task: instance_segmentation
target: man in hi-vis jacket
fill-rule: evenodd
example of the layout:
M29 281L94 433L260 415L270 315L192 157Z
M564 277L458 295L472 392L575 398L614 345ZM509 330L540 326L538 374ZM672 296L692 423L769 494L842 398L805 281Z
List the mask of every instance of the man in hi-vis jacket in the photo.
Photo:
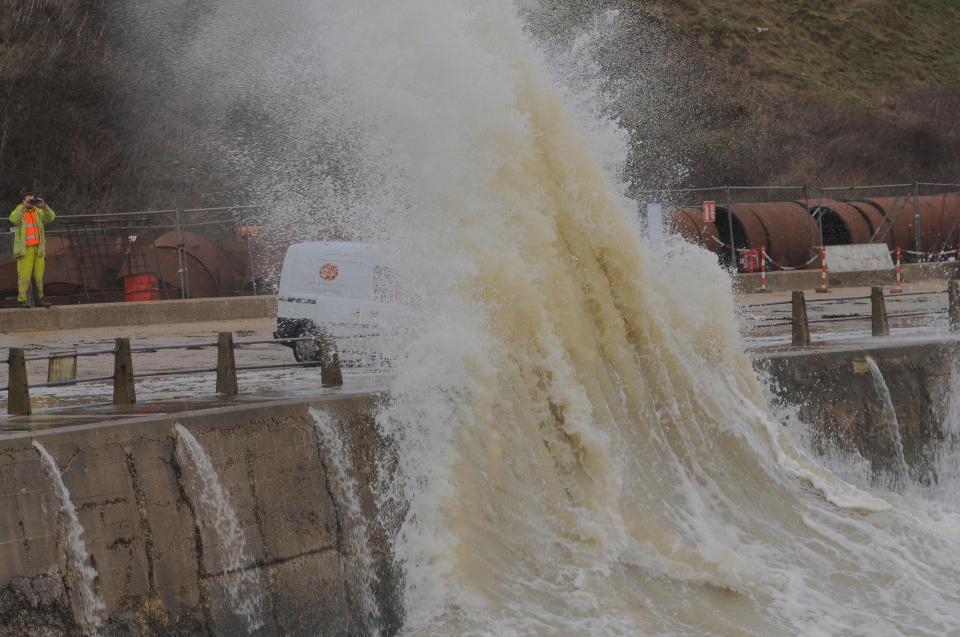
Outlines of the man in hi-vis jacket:
M28 296L31 278L34 282L36 295L39 304L45 307L51 307L50 303L44 299L43 284L46 245L44 226L55 220L55 213L40 197L28 192L21 204L16 207L8 218L15 228L13 254L17 261L18 285L18 301L22 307L30 307Z

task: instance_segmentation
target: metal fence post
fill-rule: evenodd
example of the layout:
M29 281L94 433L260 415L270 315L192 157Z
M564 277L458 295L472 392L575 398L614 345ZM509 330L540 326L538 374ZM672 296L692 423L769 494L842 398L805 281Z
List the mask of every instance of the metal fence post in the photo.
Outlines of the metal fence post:
M8 360L8 397L7 414L17 416L26 416L32 413L24 351L22 348L10 348Z
M256 272L252 246L252 238L249 233L246 237L248 251L249 263L252 292L253 296L257 296L257 291Z
M724 189L725 195L725 203L727 211L729 232L730 248L733 271L737 272L739 268L738 268L734 238L732 205L731 196L731 188L727 185Z
M949 319L950 331L955 333L960 331L960 280L956 279L950 279L948 290L949 306Z
M919 183L915 181L913 187L914 208L915 222L915 238L916 246L915 250L921 254L923 250L921 243L921 226L920 215L919 192Z
M179 206L176 211L175 219L177 243L178 267L179 280L180 284L181 299L189 298L189 284L188 280L184 238L182 224L183 209Z
M872 334L874 337L889 336L889 325L885 305L885 301L882 287L876 286L871 288L871 312Z
M804 292L795 290L792 294L792 344L795 346L807 346L811 344L810 334L805 302Z
M217 371L216 390L218 394L222 394L230 397L234 397L238 395L238 385L233 340L231 332L220 332L218 338L218 350Z
M114 351L115 357L113 386L113 406L119 406L131 405L136 403L136 399L130 343L129 338L116 338Z

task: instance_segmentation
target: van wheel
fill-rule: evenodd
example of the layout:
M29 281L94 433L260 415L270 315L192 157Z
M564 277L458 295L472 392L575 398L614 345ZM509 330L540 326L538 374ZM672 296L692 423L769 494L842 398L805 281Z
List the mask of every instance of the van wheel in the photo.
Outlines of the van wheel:
M300 340L293 343L293 354L297 362L315 362L320 360L320 349L316 340Z

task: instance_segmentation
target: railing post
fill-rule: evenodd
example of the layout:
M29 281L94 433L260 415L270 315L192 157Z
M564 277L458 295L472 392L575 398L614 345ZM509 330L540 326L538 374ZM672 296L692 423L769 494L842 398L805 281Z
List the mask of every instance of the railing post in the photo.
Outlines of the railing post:
M74 353L50 358L48 364L47 382L56 382L76 380L77 376L78 360L77 354L75 349Z
M8 397L7 414L15 416L26 416L32 413L24 352L23 348L10 348L8 362Z
M324 335L319 335L316 341L316 345L318 349L321 371L321 383L322 387L339 387L343 385L343 380L338 353L336 349L334 340L330 336Z
M804 292L800 291L794 291L792 295L792 344L795 346L807 346L811 344L810 334L805 302Z
M234 397L238 395L238 385L233 340L231 332L220 332L218 338L218 348L217 371L216 390L218 394L222 394L230 397Z
M960 280L956 279L952 279L949 283L948 293L949 301L949 323L951 332L960 332Z
M115 354L113 398L113 406L119 406L131 405L136 403L136 399L130 342L128 338L116 338L114 353Z
M885 301L882 287L876 286L871 288L871 304L872 312L871 316L872 326L872 335L876 337L889 335L889 327L885 305Z

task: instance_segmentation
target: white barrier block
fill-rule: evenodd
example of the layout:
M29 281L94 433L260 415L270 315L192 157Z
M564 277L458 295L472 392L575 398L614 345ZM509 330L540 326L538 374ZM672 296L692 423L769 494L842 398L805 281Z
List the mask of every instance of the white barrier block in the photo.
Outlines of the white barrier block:
M886 243L874 243L872 244L840 245L826 247L829 272L833 273L892 270L894 265Z

